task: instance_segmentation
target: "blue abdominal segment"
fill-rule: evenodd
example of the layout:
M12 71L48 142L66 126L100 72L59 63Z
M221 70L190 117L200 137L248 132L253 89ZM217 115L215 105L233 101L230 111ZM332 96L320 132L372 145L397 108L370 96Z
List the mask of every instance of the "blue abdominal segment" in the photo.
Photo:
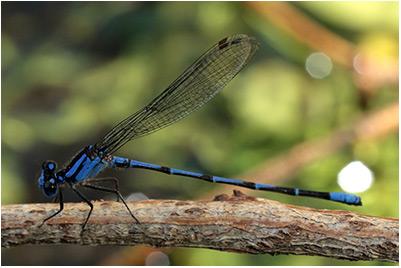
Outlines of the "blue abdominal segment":
M112 162L110 164L111 167L128 168L137 168L148 169L168 174L194 178L211 182L228 184L251 189L258 190L268 191L297 196L306 196L330 200L351 205L361 205L360 197L352 194L342 193L335 193L311 191L294 188L274 186L239 180L220 177L207 175L199 173L171 168L163 166L147 163L129 159L128 158L114 157Z

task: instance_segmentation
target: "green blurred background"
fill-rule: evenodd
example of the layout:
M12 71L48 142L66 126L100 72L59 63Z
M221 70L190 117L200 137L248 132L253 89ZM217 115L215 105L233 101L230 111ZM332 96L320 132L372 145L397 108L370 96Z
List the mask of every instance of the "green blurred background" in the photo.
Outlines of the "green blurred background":
M203 108L173 126L129 143L118 151L117 155L152 163L227 177L245 177L258 182L323 191L342 191L336 180L338 172L352 161L361 161L373 172L375 180L371 188L361 194L363 207L351 207L322 200L243 190L247 194L296 205L320 208L348 210L369 215L398 218L399 205L398 74L398 2L299 2L293 3L203 2L2 2L2 147L1 194L2 204L49 202L36 187L42 161L53 158L61 166L83 147L96 142L117 123L146 104L164 89L201 54L222 38L235 33L244 33L257 38L261 45L254 59L225 89ZM142 246L132 247L63 245L59 246L25 246L2 250L2 265L142 265L146 264L205 265L383 265L378 262L351 262L319 257L254 255L227 253L203 249L153 249ZM235 188L140 170L108 170L102 173L105 177L118 176L124 197L138 191L152 199L211 200L214 194L229 193ZM306 70L305 61L312 52L323 52L331 58L333 69L322 79L313 78ZM80 201L72 192L66 191L66 202ZM87 193L93 199L106 198L101 193ZM294 158L294 152L302 153Z

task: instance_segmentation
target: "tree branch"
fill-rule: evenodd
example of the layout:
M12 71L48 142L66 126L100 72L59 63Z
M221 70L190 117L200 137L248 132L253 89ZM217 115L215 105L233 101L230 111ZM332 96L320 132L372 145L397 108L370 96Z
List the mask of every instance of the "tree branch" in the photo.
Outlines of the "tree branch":
M84 233L80 235L82 224L89 210L86 203L68 203L61 213L38 228L43 219L58 209L58 204L36 204L6 205L2 206L2 247L8 247L29 244L67 244L100 245L110 244L121 245L134 245L143 244L154 247L187 247L206 248L232 252L258 254L268 253L273 255L280 254L314 255L351 260L372 260L398 262L398 236L399 224L397 219L361 215L353 212L320 210L281 204L274 201L246 196L238 191L234 191L234 195L230 197L223 195L216 197L214 201L196 201L150 200L128 203L132 211L141 223L136 225L121 202L104 201L94 202L94 210Z

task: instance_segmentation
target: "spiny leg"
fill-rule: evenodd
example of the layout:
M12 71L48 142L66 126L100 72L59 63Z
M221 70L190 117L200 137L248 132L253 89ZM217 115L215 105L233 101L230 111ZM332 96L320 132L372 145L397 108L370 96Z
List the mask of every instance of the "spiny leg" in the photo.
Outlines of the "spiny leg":
M81 193L76 189L76 185L71 185L72 190L79 196L80 196L82 200L83 200L90 206L90 210L85 221L82 226L81 234L82 236L85 227L88 221L93 210L93 204Z
M91 178L87 179L83 182L80 184L83 186L87 185L96 186L91 183L105 182L103 181L110 181L114 182L115 186L115 190L119 193L119 187L117 178L113 177L107 177L105 178ZM121 201L120 200L120 195L118 194L116 194L117 198L117 202Z
M87 184L81 184L82 186L93 189L101 191L109 192L117 194L121 200L124 204L132 218L138 223L140 223L136 217L133 214L127 204L125 200L122 196L120 192L117 190L112 189L104 187Z
M52 202L55 203L59 197L59 195L57 195L53 198Z
M60 209L56 212L50 216L44 219L43 222L37 227L39 228L48 220L52 218L58 214L62 211L64 207L63 204L64 204L63 202L62 191L60 190L58 195L60 203ZM56 201L57 197L56 195L56 198L53 200Z

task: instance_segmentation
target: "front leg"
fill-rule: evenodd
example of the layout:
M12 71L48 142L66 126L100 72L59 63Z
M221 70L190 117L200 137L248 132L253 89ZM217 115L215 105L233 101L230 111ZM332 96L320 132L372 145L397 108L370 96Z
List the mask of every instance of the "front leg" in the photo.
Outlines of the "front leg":
M42 227L45 222L50 219L54 217L62 211L64 207L62 192L60 189L58 196L59 198L60 207L59 210L50 216L44 219L42 223L38 226L38 228ZM56 201L57 195L55 199L54 201Z

